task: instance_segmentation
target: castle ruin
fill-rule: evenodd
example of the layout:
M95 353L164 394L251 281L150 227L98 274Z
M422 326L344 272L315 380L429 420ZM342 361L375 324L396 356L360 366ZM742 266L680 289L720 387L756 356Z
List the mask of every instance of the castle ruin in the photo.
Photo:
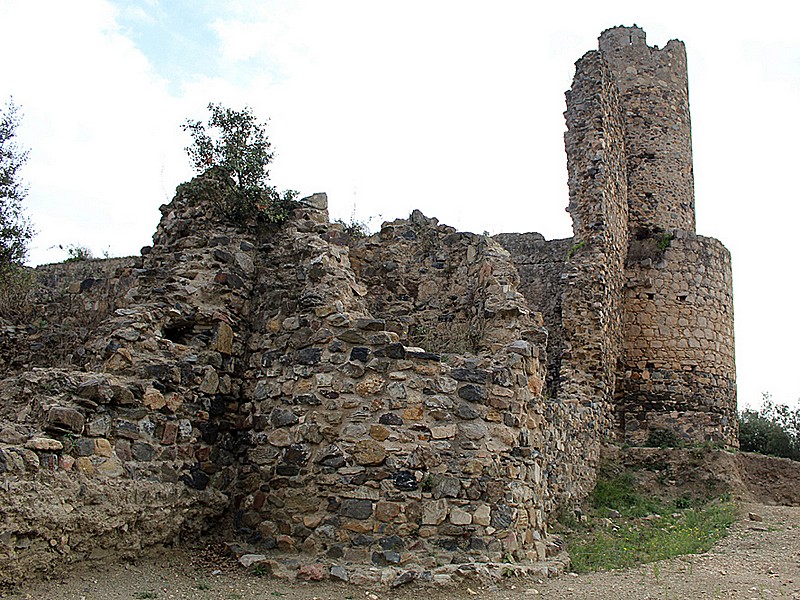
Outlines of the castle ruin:
M305 565L318 564L329 575L354 582L442 576L456 565L490 564L509 556L544 573L561 567L545 562L563 549L548 535L548 522L559 508L572 506L590 492L604 444L645 444L653 435L737 447L737 432L730 255L718 241L696 235L685 47L673 39L664 49L650 48L638 27L618 27L602 32L598 49L581 57L567 98L566 141L573 239L547 241L537 233L485 236L458 232L416 211L407 219L388 222L374 236L352 239L341 225L329 223L324 193L304 199L290 220L280 228L226 221L213 210L223 175L212 171L178 188L174 201L161 207L162 218L152 244L138 257L40 267L34 321L3 324L0 357L0 584L17 581L25 574L78 560L134 556L144 549L208 534L260 552L272 572L303 576Z

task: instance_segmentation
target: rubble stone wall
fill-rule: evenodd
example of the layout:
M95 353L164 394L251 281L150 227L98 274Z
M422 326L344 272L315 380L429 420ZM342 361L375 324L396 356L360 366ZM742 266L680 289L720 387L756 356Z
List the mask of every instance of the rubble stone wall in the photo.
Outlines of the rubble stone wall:
M520 277L519 291L524 295L531 310L542 313L544 327L548 331L547 348L547 377L546 381L547 397L558 397L561 359L564 348L561 303L564 286L562 275L565 268L567 257L575 242L570 238L546 241L540 233L504 233L493 236L511 255Z
M568 209L573 219L574 236L563 275L562 318L564 345L559 376L559 392L553 404L556 422L570 425L556 429L558 435L569 436L570 442L551 459L556 468L553 476L569 482L571 497L582 499L594 485L595 471L601 445L613 439L613 400L616 367L621 345L622 292L624 281L624 259L627 249L628 214L624 130L617 88L610 71L598 52L589 52L576 63L576 75L567 99L565 146L567 151L570 196ZM577 465L582 475L575 478L572 472L559 472L558 465Z
M387 223L376 236L354 242L351 249L328 242L337 232L326 232L323 217L317 230L279 238L263 259L259 287L269 291L253 315L257 327L250 337L245 403L239 408L247 446L234 499L234 528L263 550L301 551L333 565L366 564L384 566L419 564L427 569L452 562L496 560L507 554L521 560L542 560L546 552L545 478L542 448L545 424L541 399L545 333L533 323L523 298L505 277L516 276L507 253L484 237L457 233L416 212L410 219ZM407 345L409 329L434 323L433 314L450 315L447 324L482 322L473 339L485 352L464 352L459 336L448 353Z
M647 47L638 27L604 31L599 49L580 58L567 102L565 140L574 238L549 242L535 233L487 236L458 232L416 211L361 239L329 220L325 194L304 198L281 227L261 222L233 222L219 213L232 186L217 168L179 187L143 256L39 268L42 284L31 320L3 324L0 348L0 584L80 559L126 555L207 532L270 556L258 559L295 574L323 569L355 582L377 572L428 574L446 564L480 563L508 558L530 564L559 550L548 536L548 518L590 493L601 448L608 442L644 443L651 433L665 430L687 440L737 444L730 255L719 242L695 235L684 46L671 41L663 51Z
M234 419L241 391L242 340L252 292L257 235L252 230L239 228L213 217L211 211L195 198L197 190L190 185L180 187L173 203L162 207L163 216L152 248L132 271L120 304L94 327L82 347L81 369L29 369L5 379L0 387L0 471L15 484L4 489L4 531L0 568L5 583L31 568L52 568L91 556L88 547L110 556L129 554L142 546L169 543L186 536L195 536L214 525L229 505L230 488L236 480L241 438ZM40 498L63 497L65 516L51 515ZM97 490L97 495L76 494L75 490ZM42 510L22 510L27 504ZM13 496L11 488L26 495Z
M32 272L32 285L27 297L19 298L20 313L25 315L25 323L5 323L1 325L3 334L0 338L0 375L7 374L24 366L53 366L82 365L85 358L82 347L98 324L113 310L123 305L125 294L135 278L134 271L142 261L137 256L102 260L98 259L43 265Z
M521 561L538 561L547 555L547 511L560 491L548 489L545 458L549 437L542 398L546 333L516 288L517 275L507 251L485 237L456 233L419 214L384 226L377 253L374 238L354 247L360 268L350 268L349 248L330 241L338 232L328 222L324 195L308 198L282 228L236 226L214 216L202 200L209 175L180 188L173 203L166 205L153 245L137 263L114 310L94 328L83 347L83 370L29 369L3 380L1 388L0 471L14 483L4 489L5 534L0 562L9 582L29 569L48 568L93 556L130 554L145 545L167 544L212 528L291 562L299 551L304 561L357 570L362 566L433 568L450 562L492 561L510 555ZM453 322L478 323L474 351L433 353L386 327L403 321L375 317L370 311L384 304L369 274L393 255L398 259L397 287L415 291L409 296L426 322L439 295L454 306ZM107 490L109 503L86 501L74 493L79 489ZM59 517L48 518L39 498L59 498ZM429 244L416 248L430 258L412 257L407 242L412 233Z

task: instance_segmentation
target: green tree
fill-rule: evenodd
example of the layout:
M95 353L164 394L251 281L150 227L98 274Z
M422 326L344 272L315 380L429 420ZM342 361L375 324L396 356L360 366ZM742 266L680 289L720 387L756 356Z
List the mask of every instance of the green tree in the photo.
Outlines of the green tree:
M800 408L793 410L785 405L773 403L769 394L764 394L761 410L744 409L739 415L739 437L741 450L800 460Z
M10 98L0 113L0 276L4 276L17 267L21 266L27 255L28 243L33 235L33 229L23 210L23 203L29 190L20 177L20 170L27 160L28 151L21 148L16 141L16 132L20 119L18 108Z
M225 216L234 220L253 218L274 222L284 221L294 204L295 192L290 190L280 193L268 184L269 170L274 154L266 133L266 123L259 123L250 107L239 110L230 109L219 104L210 103L207 107L211 114L206 125L201 121L187 120L182 129L190 134L193 143L185 148L195 170L202 174L212 170L223 175L223 179L230 189L217 204Z

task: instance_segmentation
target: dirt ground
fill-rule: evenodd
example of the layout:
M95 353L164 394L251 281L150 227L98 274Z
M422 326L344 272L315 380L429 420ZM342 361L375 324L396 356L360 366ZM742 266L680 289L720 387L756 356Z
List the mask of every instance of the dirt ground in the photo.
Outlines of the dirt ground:
M474 580L451 586L435 586L412 583L394 590L379 588L367 589L341 583L291 583L255 576L232 564L214 564L212 557L181 551L141 560L134 564L119 564L74 570L64 579L29 584L13 592L0 593L4 598L48 600L151 599L245 600L271 598L295 599L417 600L421 594L430 600L475 597L495 600L538 597L555 598L630 599L734 598L749 599L778 598L800 598L800 507L744 504L741 517L729 536L707 553L681 557L628 570L579 575L569 574L550 580L509 580L498 583ZM763 516L763 521L749 520L750 512Z

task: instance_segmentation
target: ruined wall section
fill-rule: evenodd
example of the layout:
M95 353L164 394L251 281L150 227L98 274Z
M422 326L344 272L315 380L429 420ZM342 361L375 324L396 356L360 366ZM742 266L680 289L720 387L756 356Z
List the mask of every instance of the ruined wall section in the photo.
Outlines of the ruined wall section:
M453 562L496 560L508 554L519 560L539 560L547 554L544 501L547 491L541 446L545 424L540 395L544 373L542 345L520 338L519 331L543 332L531 326L523 297L500 284L511 262L501 248L491 244L485 254L474 246L480 236L458 235L416 212L411 219L386 224L376 238L356 241L352 249L327 240L339 238L334 227L278 237L259 261L259 284L264 300L252 314L257 326L249 340L248 384L239 413L247 428L239 481L233 498L235 530L268 555L277 569L286 554L301 553L302 560L318 561L357 582L367 575L362 566L430 569ZM403 343L405 318L416 302L430 302L451 278L435 275L447 272L469 289L484 289L476 297L501 333L486 332L494 351L476 355L449 354L446 364L438 353ZM373 282L390 272L389 292L372 289ZM414 255L416 249L444 263L439 268ZM396 302L408 310L395 313L388 308ZM384 315L372 314L377 308L387 308ZM493 251L505 260L492 260Z
M650 238L632 241L629 255L625 296L625 352L618 377L618 421L624 432L624 442L642 445L652 433L667 431L688 442L708 441L738 447L731 270L730 254L718 240L676 231L674 239L662 238L660 248L657 240Z
M185 535L195 535L213 525L227 508L231 484L236 480L241 438L235 418L241 390L241 365L253 280L257 238L251 229L230 226L203 202L200 193L215 182L200 178L180 188L173 202L162 207L162 217L152 250L146 253L128 290L117 300L122 304L97 325L84 347L84 372L47 369L24 372L1 382L0 395L0 472L7 472L11 483L3 489L2 505L7 507L0 573L11 579L36 568L49 568L92 557L133 555L146 545L171 544ZM64 498L58 509L52 512L41 498ZM92 491L81 497L80 489Z
M562 274L565 268L567 257L574 243L573 238L547 241L540 233L504 233L493 236L511 255L520 277L519 291L524 295L531 310L542 313L544 326L548 333L547 340L547 376L546 385L548 397L557 397L559 390L559 377L564 346L561 300L564 289Z
M0 339L0 377L35 367L80 366L87 360L82 344L88 341L98 324L112 311L123 305L124 296L135 280L137 269L141 267L141 257L125 257L104 260L94 259L44 265L28 271L33 283L26 296L18 298L17 318L3 323Z
M599 39L599 49L610 67L620 92L620 102L625 123L625 142L627 150L627 177L630 232L683 230L695 232L694 187L686 53L684 43L673 39L663 49L647 46L645 31L635 26L612 28L603 32Z
M568 210L573 218L574 237L563 276L562 315L564 346L561 365L559 395L549 404L554 444L558 451L550 461L554 466L552 477L567 482L576 498L582 498L593 486L600 445L612 431L613 413L612 406L616 367L621 345L622 293L624 282L624 258L627 252L628 213L624 129L616 84L604 60L598 52L589 52L576 63L576 72L572 88L567 93L567 131L565 135L570 193ZM583 467L579 477L568 477L557 467L564 463Z
M541 325L540 316L531 314L519 289L519 276L508 252L489 237L461 232L426 217L419 211L414 211L408 220L400 219L384 224L377 235L351 244L350 257L356 275L366 286L366 299L372 314L387 321L387 329L397 332L402 343L442 354L474 354L494 351L515 340L522 339L522 330ZM544 331L534 335L544 340Z

